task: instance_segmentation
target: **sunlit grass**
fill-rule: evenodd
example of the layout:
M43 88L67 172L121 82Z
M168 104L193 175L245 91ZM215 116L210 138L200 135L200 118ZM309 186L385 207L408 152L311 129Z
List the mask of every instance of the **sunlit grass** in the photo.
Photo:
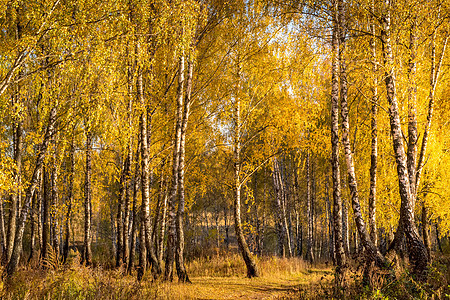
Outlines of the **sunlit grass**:
M233 254L193 260L187 263L187 268L192 284L179 284L175 276L174 282L164 282L159 279L154 280L149 272L142 281L138 282L135 275L126 275L122 269L104 269L100 267L89 268L79 264L79 256L74 255L68 265L51 263L52 268L47 270L36 268L22 268L9 281L0 283L0 299L176 299L336 299L333 289L333 268L324 264L310 265L298 258L284 258L270 257L256 258L262 276L255 278L247 278L245 266L239 255ZM342 295L342 299L396 299L402 295L427 299L429 295L434 295L437 300L448 294L447 286L450 281L449 264L448 260L441 260L430 267L429 282L425 285L418 285L405 275L392 282L386 282L380 286L370 288L361 284L359 274L349 270L345 288Z
M151 274L146 274L142 282L138 282L134 276L124 274L121 270L106 270L99 267L90 268L80 265L78 258L73 259L71 263L65 266L55 266L53 270L27 269L20 269L11 280L2 287L1 295L3 299L237 299L275 299L288 297L320 282L327 283L332 279L332 270L328 268L310 269L301 259L293 258L259 258L258 263L261 273L261 277L250 279L245 277L245 266L239 255L231 255L199 259L189 262L187 268L193 284L179 284L176 279L171 283L152 280Z

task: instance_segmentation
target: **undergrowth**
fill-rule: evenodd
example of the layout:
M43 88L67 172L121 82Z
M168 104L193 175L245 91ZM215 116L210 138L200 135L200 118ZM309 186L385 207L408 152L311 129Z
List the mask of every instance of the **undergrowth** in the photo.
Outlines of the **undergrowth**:
M356 268L350 268L347 273L346 285L337 293L334 286L328 286L323 288L314 295L302 299L320 299L329 298L352 299L372 299L376 300L399 299L450 299L450 259L443 257L437 257L431 264L428 270L428 278L426 282L420 282L415 280L413 275L408 272L408 270L403 269L394 271L395 277L390 271L382 270L374 271L370 279L370 284L364 279L360 269Z
M365 283L359 270L349 268L344 288L337 294L333 284L333 269L325 265L316 265L312 267L302 260L295 258L288 259L271 257L257 259L262 277L250 279L245 277L245 267L239 255L216 256L193 260L186 265L193 284L166 283L159 280L154 280L148 273L141 282L137 282L135 274L127 275L123 269L106 269L99 266L93 267L86 267L80 264L79 254L71 253L69 262L63 265L50 253L49 260L43 263L47 268L21 268L9 281L0 283L0 299L174 299L334 299L338 298L345 299L450 299L450 260L445 258L435 259L429 270L429 280L425 283L418 283L405 271L394 279L389 279L383 274L375 275L371 288Z

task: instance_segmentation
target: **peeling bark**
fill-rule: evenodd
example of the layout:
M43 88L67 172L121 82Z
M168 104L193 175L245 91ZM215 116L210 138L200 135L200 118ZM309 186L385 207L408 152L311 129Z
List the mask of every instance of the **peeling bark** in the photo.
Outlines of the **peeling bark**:
M340 50L339 54L340 68L340 81L341 103L342 129L342 143L344 148L347 170L348 184L350 191L350 195L353 211L354 218L359 236L368 256L370 261L374 261L378 267L383 268L387 265L386 259L384 257L378 250L370 237L366 227L364 219L362 215L358 191L357 179L355 169L355 164L350 142L350 136L349 113L347 95L348 95L347 80L347 75L346 64L344 55L345 47L345 35L342 29L340 31Z
M285 243L285 239L287 238L287 233L286 228L284 225L284 221L285 217L283 207L283 203L285 195L284 190L281 173L281 167L278 165L281 163L277 158L273 158L273 171L272 176L273 180L273 184L275 191L275 216L278 240L277 246L278 250L278 255L283 258L285 255L284 247Z
M143 82L143 73L142 66L138 66L137 89L137 96L142 109L140 120L141 150L141 188L142 194L141 217L141 230L140 234L143 235L143 245L141 243L140 262L140 269L138 275L141 279L146 266L146 258L141 258L141 255L146 255L150 260L153 275L156 276L160 274L161 270L156 258L151 237L150 202L149 187L149 158L147 128L148 125L147 120L147 112L144 99ZM141 263L145 263L142 266ZM145 245L145 252L144 250L144 246Z
M424 279L429 260L425 247L418 234L414 219L413 202L410 186L408 170L407 169L407 160L404 148L397 100L395 86L395 76L390 37L390 28L391 24L390 13L391 4L389 0L385 0L385 12L381 17L382 29L381 34L383 61L385 69L385 82L389 107L390 124L393 147L397 168L399 190L401 201L399 226L396 233L404 232L408 246L409 256L414 268L414 274L420 279Z
M177 233L176 226L176 204L179 186L179 179L178 174L180 157L181 137L182 126L183 104L184 83L185 61L184 55L181 55L179 62L179 67L177 95L177 106L173 146L172 179L172 185L170 191L168 205L168 233L166 253L166 261L164 279L171 282L173 279L173 264L175 259L176 245L176 237Z
M190 282L184 263L184 237L183 220L185 205L185 188L184 184L185 170L185 148L187 127L189 115L190 114L191 98L194 64L191 57L188 61L187 79L186 86L186 96L183 105L183 113L181 125L179 161L178 170L178 182L179 186L178 197L178 208L176 220L177 233L176 254L176 262L177 274L180 282Z
M342 286L344 278L344 270L346 263L346 258L343 245L342 226L342 209L341 190L340 177L339 154L339 115L339 105L338 58L338 51L339 47L338 34L339 25L338 20L338 10L341 5L342 7L342 0L335 0L333 4L333 21L332 44L332 63L331 100L331 141L332 149L331 158L332 172L333 194L333 215L336 271L335 281L337 286Z

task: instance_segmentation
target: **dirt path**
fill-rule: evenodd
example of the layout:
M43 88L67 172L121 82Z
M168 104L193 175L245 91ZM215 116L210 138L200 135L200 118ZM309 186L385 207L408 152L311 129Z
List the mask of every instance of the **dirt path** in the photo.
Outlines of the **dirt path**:
M326 270L312 269L304 272L293 274L281 274L277 277L271 277L263 276L251 279L244 277L197 277L191 278L193 284L173 284L160 286L156 298L165 299L266 299L298 299L305 293L309 294L317 290L320 285L327 285L332 279L332 275L331 270Z

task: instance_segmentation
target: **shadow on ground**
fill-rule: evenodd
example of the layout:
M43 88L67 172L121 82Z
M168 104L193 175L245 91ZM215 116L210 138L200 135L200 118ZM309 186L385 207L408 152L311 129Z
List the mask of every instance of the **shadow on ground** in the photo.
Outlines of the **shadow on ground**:
M325 270L313 270L315 269L296 274L288 274L276 278L263 276L259 278L252 278L254 279L235 277L198 277L192 279L193 283L192 288L198 291L195 298L204 300L209 299L307 299L302 296L312 297L319 292L323 286L327 286L332 279L332 275L331 271Z

